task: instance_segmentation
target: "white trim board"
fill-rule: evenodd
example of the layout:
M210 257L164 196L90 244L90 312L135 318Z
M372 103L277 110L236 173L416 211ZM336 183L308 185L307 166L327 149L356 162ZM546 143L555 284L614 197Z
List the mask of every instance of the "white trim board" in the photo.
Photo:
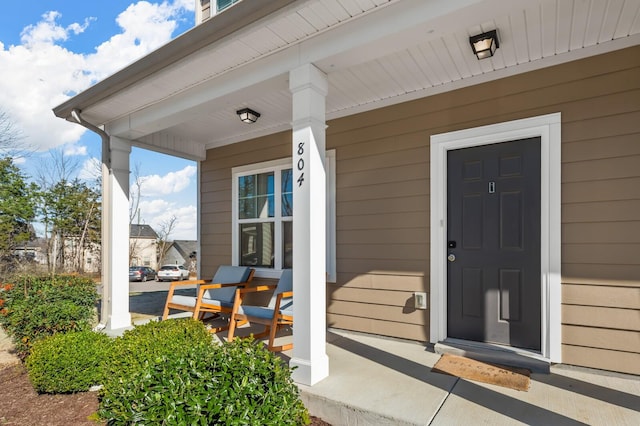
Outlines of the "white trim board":
M431 136L430 160L431 180L431 216L430 220L431 232L430 290L431 294L430 335L430 342L435 343L447 339L447 277L446 252L447 212L446 196L447 192L447 151L452 150L534 137L541 138L541 327L541 355L551 362L561 362L561 162L561 113L555 113L546 115L446 133Z

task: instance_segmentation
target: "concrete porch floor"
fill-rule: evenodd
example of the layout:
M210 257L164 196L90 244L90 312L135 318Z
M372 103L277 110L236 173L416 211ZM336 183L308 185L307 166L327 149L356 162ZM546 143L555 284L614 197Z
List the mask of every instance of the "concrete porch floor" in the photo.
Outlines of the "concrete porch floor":
M441 357L423 344L331 329L327 334L327 352L330 359L330 376L312 387L300 386L301 396L311 413L334 425L451 425L482 424L501 425L524 424L555 425L640 425L640 377L563 365L552 366L550 374L532 373L530 391L523 392L431 372L432 365ZM161 314L166 292L159 291L131 295L131 310L134 322L143 322L156 318ZM248 327L241 330L243 336L258 330ZM289 351L280 354L286 361L292 355ZM220 332L217 338L226 340L226 332ZM283 335L280 339L287 340L291 336Z

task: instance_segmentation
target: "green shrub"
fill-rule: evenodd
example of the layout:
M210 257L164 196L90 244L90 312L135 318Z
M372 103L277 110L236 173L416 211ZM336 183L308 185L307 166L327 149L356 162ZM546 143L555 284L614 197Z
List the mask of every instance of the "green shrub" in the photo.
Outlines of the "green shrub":
M88 330L96 323L96 313L95 309L98 298L95 284L91 279L75 276L44 276L22 275L14 278L13 283L3 285L2 296L2 308L0 312L0 324L12 338L19 356L23 359L27 356L33 343L39 339L58 333Z
M105 363L109 356L112 345L112 339L104 334L91 331L82 331L84 332L61 333L53 335L35 342L26 361L26 365L31 382L37 391L43 393L70 393L86 391L92 386L102 384L105 368Z
M291 379L291 370L283 361L260 345L240 338L230 344L211 344L211 338L201 340L201 332L208 333L201 323L193 320L171 320L138 327L116 340L111 373L101 393L99 416L111 425L139 423L174 425L255 424L299 425L309 423L308 414L298 395L298 389Z
M189 352L194 347L202 346L209 348L212 343L212 337L202 322L187 318L189 319L177 319L166 321L153 321L124 332L122 336L115 339L110 362L108 375L116 381L125 380L131 374L137 372L147 363L154 363L163 356L180 357Z

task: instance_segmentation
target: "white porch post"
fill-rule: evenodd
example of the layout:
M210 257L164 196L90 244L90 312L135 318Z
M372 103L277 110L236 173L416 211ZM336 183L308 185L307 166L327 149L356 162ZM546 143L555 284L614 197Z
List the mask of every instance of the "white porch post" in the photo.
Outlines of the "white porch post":
M296 368L293 373L293 378L296 382L311 386L329 375L329 362L326 351L326 205L325 150L325 98L327 94L328 84L326 75L310 63L290 71L290 89L292 93L293 121L292 159L294 176L293 195L293 278L294 302L293 354L290 364Z
M110 145L111 172L108 177L108 182L105 186L106 192L102 197L107 197L107 211L103 211L103 220L109 221L106 228L107 252L103 252L103 258L104 275L108 280L108 311L107 329L113 330L131 326L131 316L129 310L129 282L128 278L129 252L129 160L132 145L126 140L111 136Z

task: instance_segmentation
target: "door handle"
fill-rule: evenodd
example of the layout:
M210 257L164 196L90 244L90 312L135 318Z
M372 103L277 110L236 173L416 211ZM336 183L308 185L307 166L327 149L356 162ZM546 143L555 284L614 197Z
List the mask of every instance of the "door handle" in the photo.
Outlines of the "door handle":
M454 262L456 259L456 258L455 254L451 253L447 256L447 260L450 262Z

